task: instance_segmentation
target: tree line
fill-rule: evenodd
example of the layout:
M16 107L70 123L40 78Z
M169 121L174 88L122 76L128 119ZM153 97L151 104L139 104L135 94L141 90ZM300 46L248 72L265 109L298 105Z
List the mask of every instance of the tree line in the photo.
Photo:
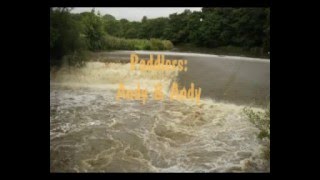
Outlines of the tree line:
M270 12L269 8L202 8L201 12L186 10L182 13L178 14L177 13L171 14L168 18L160 17L162 18L148 19L145 15L141 22L131 22L125 19L117 20L111 15L104 15L102 20L106 23L105 30L108 34L119 37L147 39L152 38L168 39L175 44L190 43L199 46L214 48L222 46L234 46L246 48L262 48L264 52L268 52L270 47L269 45L270 37Z
M94 10L77 14L70 13L71 8L52 8L50 11L50 54L52 58L59 59L66 55L85 50L95 51L99 50L118 49L127 49L164 50L172 49L173 45L186 44L191 44L196 47L217 48L219 47L230 46L238 47L248 51L253 50L266 54L270 48L270 12L269 8L204 8L200 11L194 11L186 10L181 13L170 14L169 17L164 17L148 19L145 15L140 22L123 19L118 20L110 14L102 15Z

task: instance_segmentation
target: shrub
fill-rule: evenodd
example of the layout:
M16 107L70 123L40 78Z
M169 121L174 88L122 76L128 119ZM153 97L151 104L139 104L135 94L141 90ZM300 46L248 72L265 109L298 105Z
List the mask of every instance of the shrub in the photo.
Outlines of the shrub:
M173 48L173 43L172 45L171 41L166 40L154 39L149 40L143 39L129 39L116 37L108 35L106 35L104 39L105 42L103 43L104 49L109 50L169 50Z
M266 138L270 138L270 110L269 106L264 112L256 112L251 109L247 107L246 106L243 110L244 114L249 118L250 122L251 122L260 130L260 134L259 132L258 136L261 139L268 137Z
M151 49L154 50L164 50L164 45L161 40L157 39L150 38L152 39L150 39L151 45Z
M264 159L270 160L270 106L268 106L266 110L263 112L256 112L251 109L252 108L245 107L243 110L244 114L249 118L250 122L252 122L260 131L259 135L258 133L258 138L262 140L267 140L263 142L267 142L263 148L262 149L262 155Z
M173 47L173 43L172 42L168 40L164 40L163 42L164 46L164 49L169 50L171 50Z

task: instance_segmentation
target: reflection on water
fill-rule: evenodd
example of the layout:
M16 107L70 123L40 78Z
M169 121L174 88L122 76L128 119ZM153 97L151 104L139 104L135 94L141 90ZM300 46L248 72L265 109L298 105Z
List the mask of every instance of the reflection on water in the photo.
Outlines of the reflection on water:
M242 115L242 106L232 104L218 103L210 99L202 99L199 106L190 102L166 101L153 101L149 99L144 105L137 101L123 101L117 102L115 98L116 90L120 81L124 82L126 85L135 87L137 80L143 86L152 90L153 85L158 82L162 82L167 90L173 79L177 76L176 72L165 74L151 72L147 75L139 72L130 72L127 64L114 64L90 63L87 67L77 70L65 69L51 74L50 93L50 168L52 172L247 172L269 171L269 162L261 158L261 149L264 143L256 137L259 130Z

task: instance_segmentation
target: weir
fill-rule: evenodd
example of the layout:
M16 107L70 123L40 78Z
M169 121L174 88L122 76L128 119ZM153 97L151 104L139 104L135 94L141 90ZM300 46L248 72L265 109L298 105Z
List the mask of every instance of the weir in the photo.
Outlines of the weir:
M108 63L90 62L84 67L80 69L60 70L51 75L50 88L50 172L57 172L266 172L270 171L270 162L261 156L262 148L268 143L257 138L259 131L243 114L243 109L253 96L261 99L264 95L268 95L269 85L269 63L223 59L196 59L188 58L188 72L171 73L141 72L130 71L130 63L127 56L127 63ZM157 84L161 83L163 89L167 89L165 96L170 97L170 87L177 81L178 93L185 87L186 97L201 97L199 106L193 102L166 99L162 101L149 98L152 94L148 93L148 103L141 103L141 96L139 101L115 100L120 81L124 83L126 89L137 90L137 82L140 82L140 88L151 92ZM221 91L227 94L222 97L223 101L219 101ZM254 111L263 112L262 108L253 108ZM235 104L239 99L246 103ZM214 61L211 66L207 61ZM196 61L202 68L197 68ZM223 102L229 99L231 103ZM191 82L195 84L192 89ZM210 71L205 66L211 67ZM199 92L201 86L201 96Z
M134 53L138 54L140 59L150 59L150 53L155 54L165 54L165 57L169 59L181 59L188 60L187 66L188 70L179 72L177 79L179 86L189 86L191 82L196 82L198 86L202 88L202 97L215 99L216 101L232 103L240 105L251 105L259 107L264 107L269 103L270 91L270 60L268 59L255 58L231 56L222 56L207 54L166 52L152 51L115 51L111 52L104 52L99 55L102 57L108 57L108 59L117 58L123 59L125 62L130 63L130 54Z

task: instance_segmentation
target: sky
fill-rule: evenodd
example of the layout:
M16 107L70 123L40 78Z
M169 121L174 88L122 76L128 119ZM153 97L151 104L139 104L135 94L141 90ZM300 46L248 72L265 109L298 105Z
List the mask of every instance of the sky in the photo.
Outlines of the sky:
M141 21L143 17L143 16L147 16L149 19L161 17L169 17L170 14L183 12L185 9L189 9L192 11L201 11L201 7L196 7L189 8L185 7L173 8L148 8L150 7L144 8L99 8L95 8L96 12L98 12L99 11L101 15L109 14L113 16L118 20L122 19L122 18L126 19L130 21ZM88 8L73 8L71 12L73 13L90 12L92 9L92 7Z

